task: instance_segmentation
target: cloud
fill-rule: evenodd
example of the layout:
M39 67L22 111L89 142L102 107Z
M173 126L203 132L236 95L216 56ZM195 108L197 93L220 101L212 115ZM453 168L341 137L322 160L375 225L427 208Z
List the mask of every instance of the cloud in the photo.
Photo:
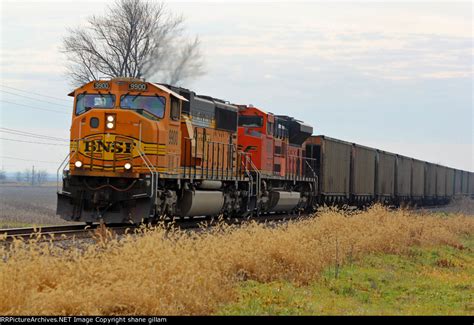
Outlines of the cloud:
M172 2L169 8L186 16L187 30L200 35L208 69L208 75L185 86L202 93L229 100L235 103L250 103L276 113L293 115L313 125L316 132L353 140L376 139L375 146L428 160L439 161L435 153L449 152L441 158L449 165L469 166L473 163L467 147L457 147L450 144L472 142L472 4L446 3L379 2L361 3L292 3L279 1L270 3ZM58 97L65 96L70 87L63 73L62 58L57 49L66 27L79 25L90 15L104 13L105 2L85 7L82 2L36 2L34 6L26 2L2 2L2 44L1 61L2 83ZM28 112L28 122L22 113L14 115L13 111L2 116L2 123L13 128L43 126L69 129L69 116L60 121L58 117ZM18 151L36 157L43 154L39 149L8 146L8 152ZM427 138L432 142L449 144L428 146L420 145L408 151L409 144Z
M204 37L203 41L209 56L213 58L232 57L252 57L257 61L261 60L281 62L292 60L310 60L315 57L322 60L360 71L375 78L398 80L454 78L472 78L471 68L472 44L471 39L463 37L451 38L442 38L438 36L422 35L393 35L381 33L376 34L352 32L332 33L331 37L319 39L308 39L297 35L293 38L289 37L281 37L282 33L276 32L261 34L255 37L251 35L235 35Z
M223 57L253 57L256 63L265 60L278 60L282 62L312 60L316 57L322 61L339 65L349 70L356 70L374 78L400 81L448 78L471 78L472 74L465 72L472 70L472 17L470 4L452 4L430 3L431 4L385 3L381 4L377 2L368 4L359 3L305 4L276 4L272 6L257 3L250 10L246 4L218 6L221 15L215 15L209 23L206 18L199 20L200 11L205 11L209 7L199 8L191 6L190 11L196 17L193 21L195 30L202 31L202 38L207 54L213 61Z
M60 48L55 44L47 48L42 49L34 48L26 48L14 49L2 48L0 53L1 61L1 69L2 73L22 73L29 72L27 73L49 74L53 73L60 74L64 73L64 58L58 50Z

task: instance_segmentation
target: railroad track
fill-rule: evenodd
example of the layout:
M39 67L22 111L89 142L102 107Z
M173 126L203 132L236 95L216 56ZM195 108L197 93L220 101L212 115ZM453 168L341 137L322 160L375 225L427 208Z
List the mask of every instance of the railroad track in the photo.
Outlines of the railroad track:
M84 224L64 225L58 225L38 227L18 228L14 228L0 229L0 235L7 235L4 239L6 242L16 239L22 239L26 240L30 239L47 240L53 239L54 240L59 240L70 239L73 237L80 238L91 237L100 226L100 224L96 224L88 225ZM135 228L133 225L110 225L105 228L115 231L113 232L125 232L126 229Z
M92 237L101 226L98 222L91 225L82 224L46 226L33 228L14 228L0 229L0 236L5 235L7 236L3 239L8 242L16 238L21 238L26 240L32 238L37 238L41 240L60 240L71 239L72 237L81 238ZM185 230L199 229L203 223L208 227L212 227L222 222L231 225L238 225L250 221L254 221L258 223L273 222L283 222L309 216L306 214L297 215L293 214L283 214L273 213L251 218L226 218L222 219L214 218L206 218L202 217L175 219L164 219L165 225L173 225L178 228ZM129 231L131 234L140 225L124 224L108 224L104 229L109 230L115 234L121 235ZM431 205L433 206L410 207L409 210L416 211L436 211L450 206L446 205ZM398 209L399 207L392 206L391 209ZM349 207L349 209L356 209L356 207Z
M4 241L10 242L16 239L21 239L26 240L30 239L47 240L65 240L73 238L90 238L95 234L99 234L102 226L98 223L90 225L83 224L65 225L59 225L38 227L22 228L14 228L0 229L0 236L5 235ZM194 218L186 219L164 220L165 225L173 225L179 229L186 230L200 229L204 223L208 227L212 227L222 222L231 225L238 225L250 221L255 221L259 223L270 222L280 222L298 218L303 216L283 214L271 214L254 218L228 218L224 219ZM108 224L103 229L109 230L115 234L120 235L128 232L133 232L140 225L122 224Z

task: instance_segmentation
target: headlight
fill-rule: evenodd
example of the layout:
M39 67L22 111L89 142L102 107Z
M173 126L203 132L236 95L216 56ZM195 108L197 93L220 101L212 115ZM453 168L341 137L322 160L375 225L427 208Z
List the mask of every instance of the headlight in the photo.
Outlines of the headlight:
M78 160L78 161L75 162L75 167L80 168L81 168L83 164L82 163L82 162Z
M115 126L115 114L106 114L106 121L107 121L106 125L107 129L113 129Z
M130 170L132 167L133 166L129 163L125 163L124 167L126 170Z

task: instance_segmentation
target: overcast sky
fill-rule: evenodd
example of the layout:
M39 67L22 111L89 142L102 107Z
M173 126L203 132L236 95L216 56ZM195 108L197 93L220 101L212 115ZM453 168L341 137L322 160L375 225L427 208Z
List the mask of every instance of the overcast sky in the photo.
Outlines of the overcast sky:
M170 9L185 16L189 35L200 35L208 75L184 85L200 93L225 99L234 103L251 104L273 113L291 115L313 125L315 134L322 134L457 168L474 170L473 147L473 23L471 2L349 2L240 2L228 3L204 2L169 2ZM72 89L65 75L64 58L58 49L67 28L84 24L87 17L94 14L104 14L107 1L55 1L2 1L1 10L0 127L67 138L70 122L71 100L65 95ZM55 146L11 141L7 139L41 142L51 142L0 132L0 163L7 170L21 170L32 165L54 171L67 152L67 146ZM48 98L20 92L8 87L54 97ZM57 111L40 111L29 106ZM17 95L42 99L42 102ZM13 160L17 158L34 161Z

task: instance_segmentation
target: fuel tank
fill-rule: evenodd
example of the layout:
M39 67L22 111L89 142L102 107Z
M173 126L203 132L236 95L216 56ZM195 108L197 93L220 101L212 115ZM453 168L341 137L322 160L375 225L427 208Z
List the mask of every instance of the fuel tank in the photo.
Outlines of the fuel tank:
M269 200L268 204L269 210L267 211L289 211L294 209L298 205L301 196L299 192L275 191L269 192Z
M219 191L212 191L194 190L196 191L186 190L182 198L179 202L180 214L182 217L187 216L213 216L218 215L221 211L223 207L224 203L224 197L223 192Z

